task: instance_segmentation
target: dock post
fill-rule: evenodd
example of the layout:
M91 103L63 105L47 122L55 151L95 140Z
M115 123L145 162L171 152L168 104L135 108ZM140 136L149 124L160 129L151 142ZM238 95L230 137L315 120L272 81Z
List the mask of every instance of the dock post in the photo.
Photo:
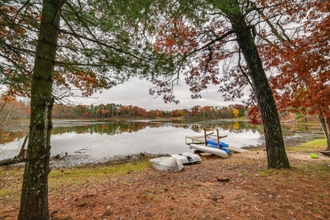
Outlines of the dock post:
M218 149L220 149L220 144L219 131L220 130L216 129L217 133L217 139L218 145Z

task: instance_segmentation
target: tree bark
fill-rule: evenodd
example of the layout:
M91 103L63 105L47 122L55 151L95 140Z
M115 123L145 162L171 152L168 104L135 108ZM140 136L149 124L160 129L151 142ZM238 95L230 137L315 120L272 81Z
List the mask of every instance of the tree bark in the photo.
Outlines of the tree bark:
M330 126L330 117L324 117L321 115L317 115L323 131L327 142L327 146L325 150L328 151L330 151L330 136L329 132Z
M57 46L57 42L59 26L59 11L62 1L58 0L43 0L42 18L39 35L32 79L30 129L25 169L23 179L20 208L18 220L44 220L49 219L48 200L48 175L50 171L49 167L50 151L50 140L52 125L51 115L53 102L52 95L52 78L54 70L54 64Z
M286 154L282 132L279 118L273 95L269 85L268 80L263 68L259 54L249 27L246 23L243 16L238 16L236 15L229 18L233 28L237 37L237 41L246 61L252 81L253 86L255 91L261 113L265 136L268 164L268 168L291 168Z

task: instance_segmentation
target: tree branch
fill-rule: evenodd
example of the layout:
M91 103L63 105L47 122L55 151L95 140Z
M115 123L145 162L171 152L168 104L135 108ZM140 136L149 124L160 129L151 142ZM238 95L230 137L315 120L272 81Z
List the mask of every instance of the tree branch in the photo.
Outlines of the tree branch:
M76 34L74 30L68 21L64 16L61 16L64 21L68 26L72 32ZM80 43L84 49L85 51L86 49L86 48L84 44L83 43L80 38L77 39L81 42Z
M73 63L63 62L55 61L55 64L59 66L64 66L68 65L75 66L92 66L99 67L108 66L103 64L98 64L82 63Z
M23 5L23 6L18 9L16 14L13 20L13 23L15 21L17 17L21 10L23 10L23 9L30 1L31 0L27 0Z
M217 37L205 45L193 51L192 51L183 57L189 57L191 55L204 49L207 48L216 42L219 41L223 40L223 39L232 34L236 32L233 30L231 30L221 36Z
M60 2L61 3L57 5L56 12L55 11L54 15L52 19L52 23L55 23L55 21L61 10L63 6L67 1L68 0L63 0Z
M261 9L259 8L258 7L257 11L268 25L271 29L272 33L274 33L277 39L278 39L282 42L286 41L285 40L280 34L275 27L265 15Z
M67 3L72 12L73 12L78 19L83 25L87 30L89 33L93 38L93 39L97 40L97 39L93 33L90 29L89 27L81 17L79 14L75 9L70 3ZM97 45L101 48L99 49L103 49L99 44Z
M74 36L78 38L81 38L95 43L106 47L114 50L118 52L123 53L127 55L131 56L137 59L139 59L139 57L133 54L123 50L107 44L94 39L92 39L88 37L75 33L73 33L63 29L60 29L59 31L66 34Z

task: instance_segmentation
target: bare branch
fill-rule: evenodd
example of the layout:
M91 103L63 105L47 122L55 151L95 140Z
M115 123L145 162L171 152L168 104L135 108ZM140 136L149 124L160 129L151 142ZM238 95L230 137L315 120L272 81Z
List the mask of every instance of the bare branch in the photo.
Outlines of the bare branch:
M206 48L207 48L213 44L218 41L220 41L232 34L236 32L233 30L231 30L227 32L221 36L218 37L214 39L205 45L197 49L192 51L186 55L185 56L185 57L189 57L189 56Z
M280 34L275 27L265 15L261 9L257 9L257 11L268 25L271 29L272 31L278 39L282 42L286 41L285 40Z
M276 44L275 44L265 37L263 36L258 32L255 34L263 40L266 41L269 45L276 46Z
M27 0L23 5L22 7L18 9L16 14L13 20L13 23L15 21L17 17L21 10L23 10L23 9L30 1L31 0Z
M286 34L284 29L280 23L278 21L277 24L282 31L282 33L287 40L288 41L290 41L290 39Z

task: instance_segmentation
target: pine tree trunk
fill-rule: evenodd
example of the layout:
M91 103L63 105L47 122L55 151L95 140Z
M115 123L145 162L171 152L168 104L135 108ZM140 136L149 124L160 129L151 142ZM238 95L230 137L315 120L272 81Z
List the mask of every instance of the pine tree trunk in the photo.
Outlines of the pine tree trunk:
M262 63L252 36L250 28L246 23L243 16L240 17L236 15L229 19L230 20L237 37L237 41L246 61L258 102L259 107L261 112L265 136L268 164L268 168L291 168L286 154L280 122L274 99L265 73L263 68Z
M44 220L49 219L48 200L48 175L50 171L49 167L50 149L50 139L52 126L51 115L53 102L52 95L52 79L54 68L54 64L58 34L59 22L59 15L58 11L60 7L60 0L43 0L42 18L36 53L33 76L32 77L31 102L30 130L26 162L23 181L20 208L18 220Z

